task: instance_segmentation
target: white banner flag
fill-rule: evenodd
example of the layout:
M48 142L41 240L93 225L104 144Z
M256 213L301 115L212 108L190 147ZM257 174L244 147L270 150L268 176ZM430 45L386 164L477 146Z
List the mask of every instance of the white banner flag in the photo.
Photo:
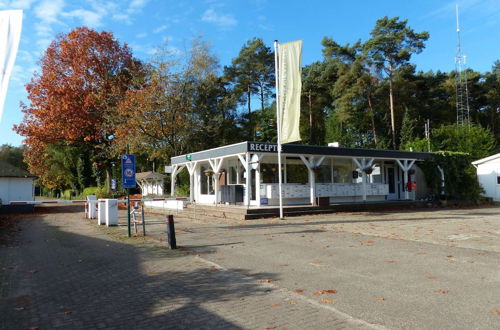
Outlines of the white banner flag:
M1 121L7 92L9 79L13 68L19 44L22 26L22 10L8 10L4 11L0 11L0 121Z
M285 43L279 45L279 70L278 74L279 78L279 103L281 119L281 143L287 143L300 140L300 134L299 130L300 118L301 80L301 60L302 40Z

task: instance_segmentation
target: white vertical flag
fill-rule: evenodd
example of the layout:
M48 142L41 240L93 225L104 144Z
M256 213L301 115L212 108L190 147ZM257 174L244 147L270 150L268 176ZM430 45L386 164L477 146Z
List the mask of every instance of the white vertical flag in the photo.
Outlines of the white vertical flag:
M302 40L285 43L279 45L279 72L278 76L279 86L279 108L281 116L281 143L285 143L297 141L301 139L299 130L300 118L301 80L301 60Z
M4 104L7 92L9 79L14 65L20 39L22 26L22 10L7 10L3 11L0 11L0 122L2 118Z

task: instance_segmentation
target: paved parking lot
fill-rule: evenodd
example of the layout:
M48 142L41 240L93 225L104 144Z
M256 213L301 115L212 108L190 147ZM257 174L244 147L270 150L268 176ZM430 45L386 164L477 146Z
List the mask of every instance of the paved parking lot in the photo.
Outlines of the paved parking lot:
M147 215L148 238L126 238L126 226L105 228L83 219L80 212L50 213L22 217L22 231L13 242L3 246L0 253L1 313L0 328L115 328L119 329L158 328L331 329L374 328L385 329L498 329L500 317L500 207L489 208L331 214L290 218L283 221L272 219L241 222L219 219L189 218L187 214L175 216L178 251L166 249L164 216ZM121 222L126 218L122 211Z

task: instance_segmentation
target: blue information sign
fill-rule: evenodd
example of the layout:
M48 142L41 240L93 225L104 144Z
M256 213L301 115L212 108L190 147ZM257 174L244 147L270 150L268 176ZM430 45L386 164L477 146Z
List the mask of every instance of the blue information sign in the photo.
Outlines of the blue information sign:
M123 188L135 188L136 186L136 180L135 176L136 172L135 163L135 155L127 154L125 154L121 156L122 173L122 182Z

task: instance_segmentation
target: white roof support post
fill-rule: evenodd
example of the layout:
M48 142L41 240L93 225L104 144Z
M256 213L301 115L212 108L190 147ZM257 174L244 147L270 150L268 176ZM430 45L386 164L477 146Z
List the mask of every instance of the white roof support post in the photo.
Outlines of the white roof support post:
M316 180L314 171L317 167L321 165L325 158L325 156L321 156L318 160L315 160L315 156L310 156L308 160L304 155L299 155L299 156L308 169L309 176L310 192L310 201L313 206L317 205L316 200Z
M175 188L176 178L177 174L186 166L184 164L178 165L177 164L172 166L171 183L171 196L174 196L175 194Z
M218 196L219 186L219 172L221 168L223 162L223 158L213 158L215 159L210 159L208 160L212 169L214 173L215 183L214 187L215 193L215 205L218 205L219 200Z
M362 194L363 201L367 201L367 186L366 188L367 180L367 175L365 171L366 169L371 167L374 160L373 158L372 158L368 160L366 158L356 159L358 158L353 158L354 161L358 167L362 172L362 182L363 192L362 190L363 196Z
M251 192L250 190L251 186L250 184L251 180L250 167L250 155L251 154L247 153L243 155L239 154L237 155L241 163L244 168L246 173L245 186L244 203L247 207L250 206L250 200L251 200L250 196Z
M400 168L403 170L404 174L403 188L405 192L405 199L408 200L409 198L409 194L407 186L408 178L408 172L411 168L415 162L415 159L411 160L402 160L403 162L402 164L401 161L397 159L396 160L396 161Z
M196 166L198 162L196 161L194 162L190 162L186 164L190 177L190 202L193 202L194 200L195 185L195 181L193 180Z

